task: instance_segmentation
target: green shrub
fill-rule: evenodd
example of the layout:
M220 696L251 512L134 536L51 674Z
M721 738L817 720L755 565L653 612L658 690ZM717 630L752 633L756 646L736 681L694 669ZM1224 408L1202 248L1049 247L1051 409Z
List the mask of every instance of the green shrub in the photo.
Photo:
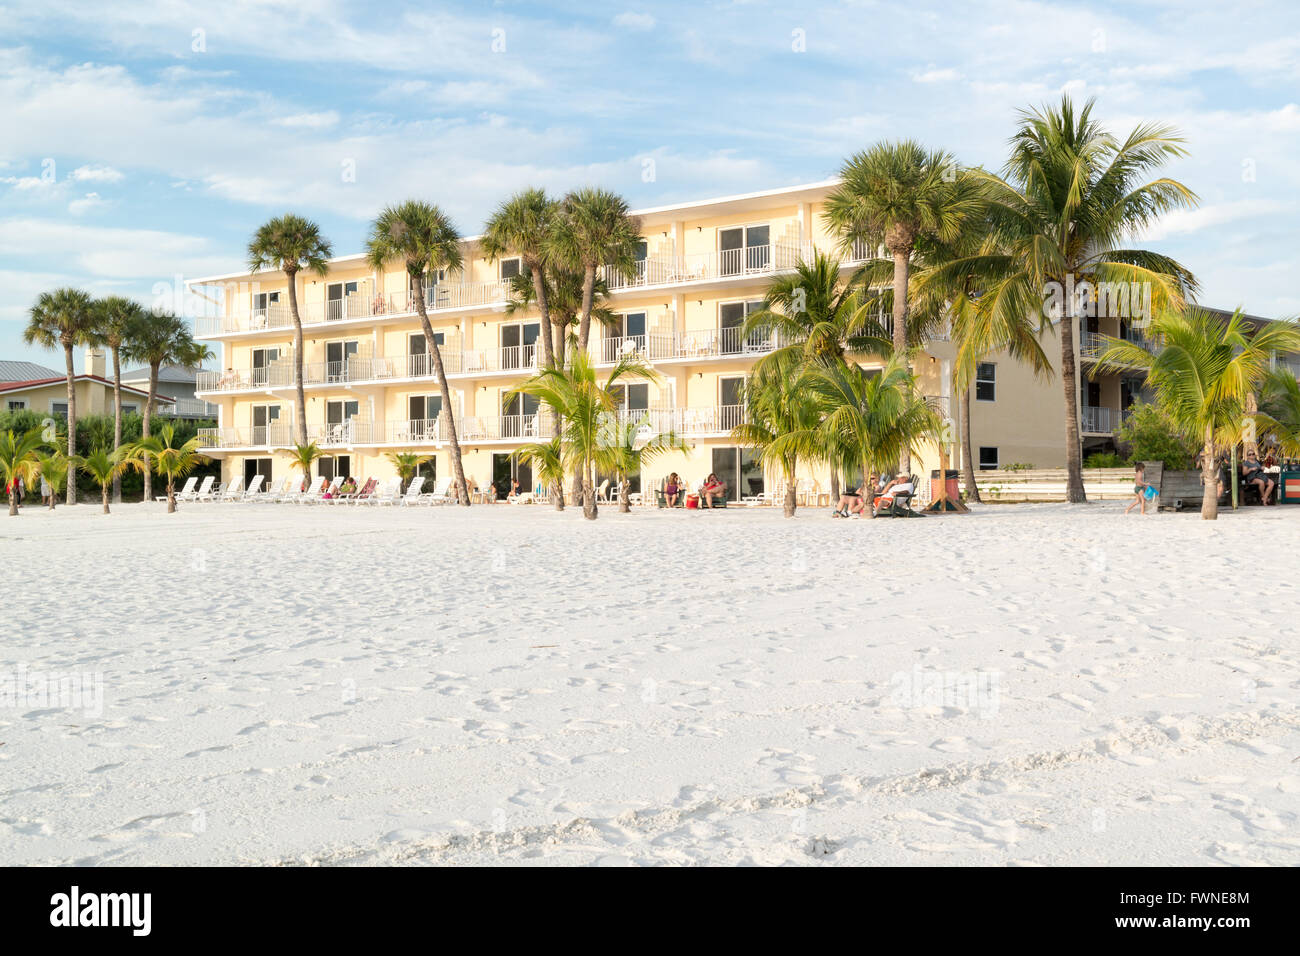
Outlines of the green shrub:
M1117 438L1130 463L1141 461L1161 461L1168 470L1184 470L1191 469L1199 447L1197 442L1180 431L1166 411L1157 404L1135 403L1117 432Z
M1116 453L1110 452L1100 452L1088 455L1083 461L1083 468L1115 468L1124 466L1126 462L1123 457Z

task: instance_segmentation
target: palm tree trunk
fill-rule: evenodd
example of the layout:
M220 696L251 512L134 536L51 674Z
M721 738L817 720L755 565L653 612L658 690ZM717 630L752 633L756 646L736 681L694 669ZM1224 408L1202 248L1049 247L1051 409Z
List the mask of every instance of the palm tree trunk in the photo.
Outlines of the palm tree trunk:
M304 351L303 332L299 312L296 291L296 271L286 270L290 308L295 330L294 349L295 416L296 422L297 443L303 445L308 443L305 414L304 367Z
M971 432L971 390L974 385L968 385L962 392L959 409L959 421L963 475L967 500L977 502L982 502L976 482L972 453Z
M151 435L151 425L154 402L156 394L159 369L159 363L151 363L148 392L142 425L142 436L146 438ZM152 467L144 467L143 472L143 501L147 503L152 500Z
M1061 373L1065 402L1067 487L1067 501L1073 503L1083 503L1087 500L1082 478L1082 454L1079 417L1078 377L1074 349L1075 335L1074 324L1075 320L1073 296L1067 296L1064 320L1060 323L1062 356Z
M1217 520L1218 510L1218 501L1217 486L1219 474L1219 467L1215 452L1216 451L1212 426L1206 426L1202 456L1203 499L1201 512L1203 520Z
M593 305L597 267L593 264L584 267L582 302L579 325L578 347L581 352L587 351Z
M120 347L112 347L113 361L114 385L114 449L115 453L120 447L122 442L122 411L120 365ZM120 472L113 476L112 487L112 497L115 504L121 504L121 481ZM107 505L104 510L107 514Z
M830 489L830 498L833 506L837 508L841 495L840 476L838 468L833 463L831 466Z
M628 487L629 481L627 476L620 476L619 509L619 513L630 513L630 501Z
M874 507L874 489L869 479L869 475L870 469L868 463L864 461L862 465L862 473L861 486L863 489L863 517L870 519L875 518Z
M67 453L70 459L75 455L76 425L76 407L74 363L72 346L68 344L65 348L67 383L68 424ZM71 505L76 503L75 474L75 469L70 461L67 476L67 503Z
M797 505L797 480L792 466L785 474L786 486L783 505L784 517L791 518L795 516ZM838 494L834 500L838 503Z
M541 265L538 261L526 263L532 274L535 296L540 317L540 323L539 336L542 341L543 362L546 367L552 366L554 359L554 350L545 279Z
M910 264L910 250L893 251L894 268L893 285L892 335L895 355L907 356L907 301ZM910 449L904 446L900 456L900 473L911 473Z
M101 486L102 496L102 514L110 514L109 499L109 485L106 484Z
M17 502L16 487L11 484L9 491L9 516L18 516L18 507Z
M174 482L170 475L167 481L166 489L167 501L167 514L175 513L177 506L174 491Z
M595 520L598 514L598 507L596 499L596 490L594 462L588 462L583 469L588 473L584 477L584 490L583 511L584 519Z
M1254 416L1258 413L1258 399L1256 393L1252 390L1246 396L1245 410L1250 424L1245 433L1246 439L1243 443L1243 453L1253 458L1258 456L1258 444L1256 439L1255 420Z
M461 450L458 439L456 423L452 405L451 394L444 370L440 347L434 337L434 333L427 313L422 282L418 280L415 284L415 295L427 349L432 358L434 370L438 380L442 399L442 413L447 419L447 431L451 448L451 458L458 495L458 502L467 508L471 505L468 487L464 473Z

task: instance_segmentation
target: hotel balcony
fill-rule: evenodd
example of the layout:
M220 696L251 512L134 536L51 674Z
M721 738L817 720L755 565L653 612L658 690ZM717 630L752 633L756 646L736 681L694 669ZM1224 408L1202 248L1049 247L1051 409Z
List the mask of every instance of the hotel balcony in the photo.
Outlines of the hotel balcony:
M653 255L637 262L632 275L619 274L609 265L600 271L611 292L634 288L667 286L769 275L792 270L801 259L811 260L816 250L813 242L806 240L801 242L769 244L691 254L671 255Z
M1119 410L1107 407L1099 407L1083 405L1080 409L1080 425L1081 433L1088 435L1115 435L1119 425L1128 419L1132 409Z

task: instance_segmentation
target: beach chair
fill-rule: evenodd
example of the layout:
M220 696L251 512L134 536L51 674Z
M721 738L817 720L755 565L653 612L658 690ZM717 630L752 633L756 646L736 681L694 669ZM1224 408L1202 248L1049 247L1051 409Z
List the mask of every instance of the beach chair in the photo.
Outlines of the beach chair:
M892 496L888 503L882 502L880 510L876 512L876 517L922 517L921 514L911 509L912 501L915 495L915 491L906 493L897 493ZM909 475L913 489L917 488L918 480L916 475Z
M220 493L221 486L217 484L214 488L215 478L212 476L206 476L196 492L195 492L192 500L198 501L209 500L214 500L216 496Z
M260 474L255 474L252 482L250 482L247 489L243 489L243 479L241 475L234 484L236 486L233 494L229 493L223 497L223 501L244 501L250 494L255 496L259 493L262 483L264 477Z
M367 499L366 503L374 505L396 504L401 492L401 477L396 477L388 480L385 484Z
M243 476L239 475L223 486L219 487L213 498L214 501L225 501L234 500L242 493L243 483Z
M292 478L287 479L281 494L275 499L277 503L295 502L301 499L305 493L302 487L302 479Z
M195 487L198 481L197 476L191 476L187 480L181 491L175 494L176 501L190 500L190 496L194 494ZM166 494L158 496L155 496L155 500L160 502L168 500Z
M336 495L339 488L342 484L345 476L339 475L331 479L328 485L324 486L317 497L303 499L308 503L331 503Z
M277 500L285 490L287 479L282 478L273 482L267 487L261 490L252 500L267 502L273 502ZM250 496L246 495L244 500L249 500Z
M400 500L401 506L408 506L412 503L418 501L421 497L421 492L425 479L423 476L417 476L412 479L405 493Z
M374 490L378 483L376 478L371 477L366 480L364 484L359 486L352 493L340 495L331 500L330 504L354 504L367 499L373 494Z
M298 496L294 499L295 503L311 503L319 500L325 486L325 478L322 476L316 476L312 481L305 492Z
M444 505L448 503L453 499L450 493L452 482L451 477L445 477L437 480L433 489L427 495L423 496L425 501L430 505L437 504Z
M596 492L596 497L598 502L609 504L611 501L609 494L610 483L609 479L603 479L599 485Z

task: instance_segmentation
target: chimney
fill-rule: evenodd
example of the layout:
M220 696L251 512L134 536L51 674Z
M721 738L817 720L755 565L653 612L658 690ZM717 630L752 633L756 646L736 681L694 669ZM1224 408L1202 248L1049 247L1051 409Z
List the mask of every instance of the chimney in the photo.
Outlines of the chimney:
M106 377L106 359L105 352L97 347L88 347L85 352L84 363L84 373L97 376L102 378Z

